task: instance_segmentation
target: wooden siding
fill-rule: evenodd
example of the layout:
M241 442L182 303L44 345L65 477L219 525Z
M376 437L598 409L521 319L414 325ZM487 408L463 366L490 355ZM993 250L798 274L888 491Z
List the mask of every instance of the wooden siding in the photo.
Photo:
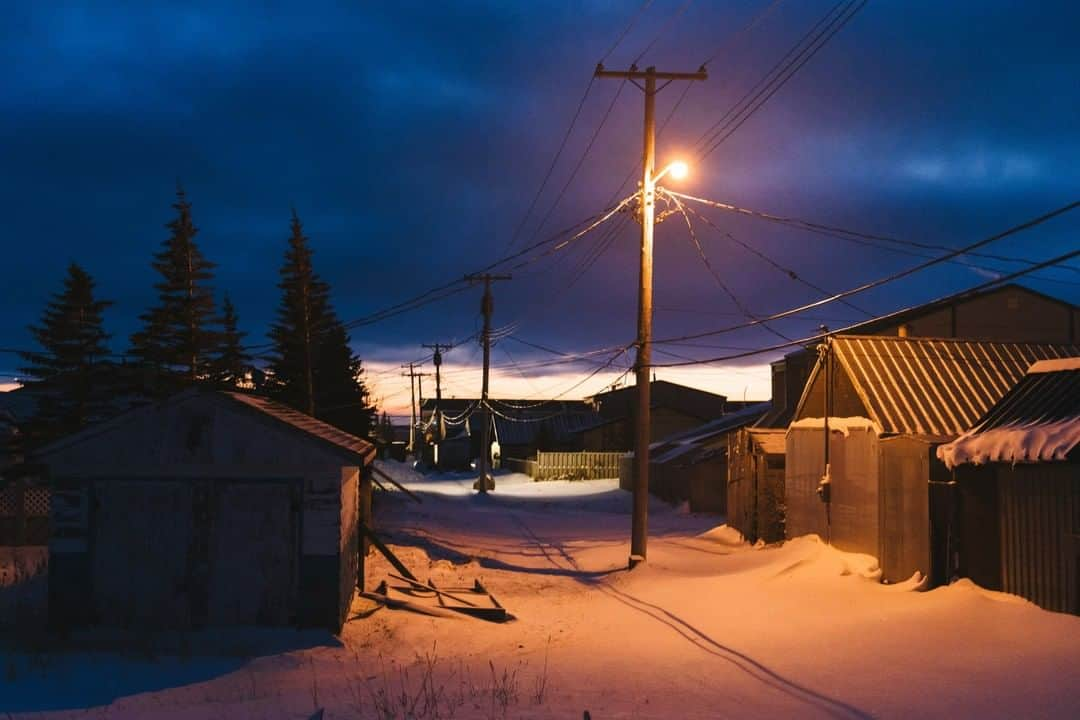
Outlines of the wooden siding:
M537 452L535 480L575 479L580 480L614 478L619 477L619 459L624 454L617 452Z
M751 542L761 539L767 542L779 542L785 538L785 456L780 453L767 453L761 445L753 440L757 431L743 428L728 437L727 522Z
M149 406L50 451L44 458L53 476L51 556L49 584L50 616L60 626L130 623L114 609L133 602L139 607L130 618L151 626L294 623L340 630L357 577L356 525L358 468L341 449L239 404L205 393ZM126 553L137 553L144 534L153 532L162 537L154 552L162 557L161 566L129 573L131 578L146 576L149 587L133 591L121 576ZM153 488L185 487L183 498ZM142 492L152 495L138 502L125 500ZM183 558L182 578L158 576L177 572ZM159 591L176 595L167 601L153 595ZM110 507L127 509L109 519ZM110 502L92 501L101 492ZM127 489L137 482L144 490Z
M293 483L241 482L215 484L212 513L213 522L209 532L209 580L207 590L207 623L211 625L285 625L295 621L295 598L298 566L296 500Z
M96 483L93 489L95 499L91 553L92 583L78 589L82 602L87 604L94 620L103 624L138 629L148 628L185 630L192 626L192 598L188 560L188 549L193 540L192 489L189 483L177 482L112 481Z
M1074 462L1011 467L998 465L998 482L1000 498L1002 577L1004 590L1024 597L1048 610L1078 613L1078 566L1080 558L1080 473Z

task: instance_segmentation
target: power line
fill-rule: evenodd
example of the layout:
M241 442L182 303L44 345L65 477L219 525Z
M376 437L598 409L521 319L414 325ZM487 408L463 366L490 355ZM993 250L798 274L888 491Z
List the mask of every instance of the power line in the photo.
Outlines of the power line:
M739 214L793 228L853 242L866 241L861 243L889 251L911 256L927 258L932 256L886 247L880 244L885 243L909 246L927 250L954 251L954 247L933 244L852 230L810 221L745 208L727 203L702 198L664 188L663 193L682 199L695 202L731 213ZM1030 259L1004 255L979 252L968 252L962 254L976 257L1011 263L1034 264ZM1001 273L999 269L953 260L968 267ZM1080 273L1080 268L1064 264L1061 268ZM1037 278L1072 284L1066 281L1040 276L1032 276Z
M723 236L734 242L761 259L780 272L786 275L792 280L798 282L824 296L831 296L831 292L807 280L791 269L782 265L763 252L746 242L739 240L728 231L721 229L708 218L689 207L684 205L676 199L680 209L691 213ZM867 316L872 316L872 313L846 300L840 300L841 303Z
M598 62L603 63L612 54L631 31L640 17L652 4L653 0L645 0L631 19L629 23L615 41L603 55Z
M749 91L706 132L698 142L702 147L698 158L703 159L713 152L754 114L806 64L840 30L865 6L867 0L850 0L846 3L838 3L802 37L790 51ZM812 35L812 39L806 44L807 38ZM824 22L824 28L818 29Z
M709 260L697 236L689 217L682 204L678 199L674 199L677 208L684 219L691 242L697 250L703 263L718 285L728 296L736 307L749 319L756 321L769 332L784 340L791 340L791 338L776 330L769 325L759 320L739 299L722 279Z
M691 4L693 0L685 0L681 6L676 11L658 31L651 40L632 62L632 65L636 65L653 47L656 43L674 24L685 12Z
M858 286L822 299L764 317L759 320L710 331L653 341L657 343L691 340L730 332L798 314L877 287L890 283L946 261L951 258L1032 228L1073 210L1080 206L1080 201L1075 201L1001 232L941 256L890 275ZM1033 270L1047 266L1043 262L1026 270ZM1007 277L1019 276L1015 273Z
M837 330L825 332L790 342L728 355L698 360L651 365L651 367L677 367L693 365L707 364L738 359L791 347L808 345L832 336L840 335L864 325L865 320ZM1039 263L1032 267L1022 269L1003 277L994 279L968 289L963 294L951 296L957 299L1015 279L1036 270L1057 265L1080 255L1080 250L1075 250ZM883 320L893 316L908 312L918 306L914 306L875 318L875 320Z

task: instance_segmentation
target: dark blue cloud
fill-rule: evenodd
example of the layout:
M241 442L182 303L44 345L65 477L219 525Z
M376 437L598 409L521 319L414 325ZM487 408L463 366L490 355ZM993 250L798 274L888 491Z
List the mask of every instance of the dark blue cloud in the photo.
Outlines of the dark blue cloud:
M2 344L21 346L69 260L81 261L98 279L102 295L118 301L107 320L120 350L152 296L149 258L163 238L177 179L188 189L205 254L219 264L217 286L231 293L254 340L260 340L277 302L275 283L291 206L300 211L343 318L359 317L485 264L505 251L597 61L639 6L638 2L297 3L268 10L262 3L23 3L0 25L0 58L8 69L0 96L0 176L8 254L0 270ZM872 3L775 97L695 170L686 190L751 207L950 246L971 241L1073 199L1080 180L1080 49L1074 39L1080 11L1074 3L968 2ZM662 159L684 151L833 4L783 2L751 32L724 44L768 2L695 3L660 38L642 62L692 69L719 48L709 81L691 89L659 144ZM632 222L584 277L571 285L592 244L587 243L530 268L499 289L499 321L519 320L521 336L565 348L595 347L630 339L636 296L636 243ZM616 92L616 108L544 233L569 225L604 205L640 153L640 93L633 87L598 80L539 210L546 211ZM911 264L917 259L710 212L717 224L828 289L840 289ZM657 333L669 335L712 327L737 310L704 268L676 218L661 226L657 242ZM782 309L815 295L702 225L699 238L731 291L756 313ZM468 293L395 321L356 330L360 354L471 333L478 298ZM980 282L982 271L951 264L860 300L871 311L888 310ZM1068 218L994 248L999 253L1041 258L1075 247L1077 220ZM656 1L607 62L617 67L631 62L682 3ZM1079 301L1077 275L1056 270L1031 281L1033 287ZM761 331L749 331L720 341L748 345L770 340ZM661 118L683 90L673 85L660 96ZM806 333L816 318L781 323L787 333ZM818 315L857 320L858 313L838 306Z

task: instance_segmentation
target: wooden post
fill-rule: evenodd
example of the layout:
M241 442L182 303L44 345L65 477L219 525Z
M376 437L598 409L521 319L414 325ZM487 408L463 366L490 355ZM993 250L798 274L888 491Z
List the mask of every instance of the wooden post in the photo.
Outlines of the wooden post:
M631 542L629 568L646 560L648 507L650 422L650 389L652 317L653 236L655 216L655 188L658 181L672 166L655 173L655 98L660 89L675 80L700 81L708 78L704 66L694 73L658 72L654 66L640 72L634 64L628 71L608 71L599 63L594 74L597 78L613 78L625 81L643 81L644 85L638 85L645 93L641 198L641 231L639 280L637 351L635 362L637 397L635 416L634 470ZM667 81L658 90L657 79Z
M358 560L356 586L360 592L365 592L365 563L369 548L369 542L367 534L359 531L361 527L371 527L373 523L372 513L373 465L369 464L361 470L360 476L358 506L359 510L358 545Z

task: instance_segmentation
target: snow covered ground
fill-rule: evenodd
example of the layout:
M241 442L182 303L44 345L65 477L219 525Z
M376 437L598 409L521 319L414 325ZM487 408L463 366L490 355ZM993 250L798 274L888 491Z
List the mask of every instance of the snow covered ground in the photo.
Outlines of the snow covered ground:
M500 476L495 494L478 498L466 476L422 477L394 462L383 467L425 499L418 505L398 493L376 495L378 530L415 574L443 586L471 584L478 577L516 619L504 624L383 609L349 623L340 639L308 637L293 649L248 657L189 658L70 654L39 657L0 655L0 709L18 717L163 718L307 718L322 707L326 717L557 718L654 718L1079 717L1080 713L1080 618L1045 612L1018 598L984 591L966 582L922 593L916 581L890 586L878 584L873 559L839 552L809 537L775 547L750 548L713 517L687 514L658 503L651 506L649 564L625 572L630 498L611 481L533 483L523 476ZM368 563L369 586L394 571L380 556ZM289 633L264 635L288 643ZM372 609L358 600L357 613Z

